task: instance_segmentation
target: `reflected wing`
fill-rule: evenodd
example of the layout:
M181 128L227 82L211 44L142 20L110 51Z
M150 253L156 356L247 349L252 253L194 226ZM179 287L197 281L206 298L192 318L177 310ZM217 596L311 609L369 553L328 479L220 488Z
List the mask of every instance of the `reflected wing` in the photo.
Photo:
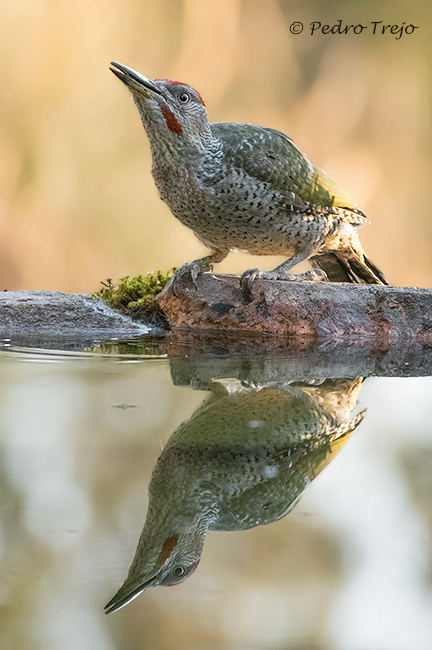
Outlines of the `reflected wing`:
M335 457L364 418L366 410L344 422L323 436L316 437L298 449L279 450L267 467L267 476L262 471L262 480L240 494L228 500L220 511L216 522L209 526L209 530L243 530L260 525L266 525L287 515L297 504L305 488Z

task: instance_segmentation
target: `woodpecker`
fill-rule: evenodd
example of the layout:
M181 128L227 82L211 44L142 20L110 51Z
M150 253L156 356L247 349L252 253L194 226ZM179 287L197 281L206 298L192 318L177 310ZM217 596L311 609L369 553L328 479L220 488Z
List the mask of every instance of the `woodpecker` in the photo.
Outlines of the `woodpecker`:
M199 93L187 84L166 79L150 80L127 66L113 62L111 70L130 90L149 140L152 154L152 174L161 198L180 221L194 232L198 238L210 251L209 255L184 265L176 271L173 279L174 285L184 274L190 274L195 285L197 277L225 258L232 248L260 255L285 255L289 258L271 272L249 269L242 275L241 284L248 291L257 277L284 280L325 280L356 283L387 284L382 272L366 257L358 238L357 229L368 220L340 187L321 170L310 162L289 137L274 129L243 123L210 123L205 105ZM290 274L291 267L306 259L319 268L302 274Z
M171 436L156 464L149 487L149 504L145 524L127 578L117 593L105 608L107 613L115 612L148 588L179 584L194 572L200 559L207 530L218 531L237 531L271 523L287 515L297 503L305 487L329 464L364 418L365 410L350 419L363 379L329 379L319 386L268 386L258 390L240 388L230 392L219 383L214 384L210 395L189 420L178 428Z

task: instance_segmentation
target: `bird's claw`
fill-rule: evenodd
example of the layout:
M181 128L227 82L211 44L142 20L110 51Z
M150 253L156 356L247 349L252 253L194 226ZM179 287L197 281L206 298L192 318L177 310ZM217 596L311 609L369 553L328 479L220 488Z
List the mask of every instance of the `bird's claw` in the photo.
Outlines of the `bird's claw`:
M317 268L315 268L310 272L311 274L311 280L318 282L326 282L328 281L328 277L326 273L322 270Z
M195 267L193 267L190 269L190 273L193 285L194 285L195 290L198 290L197 280L199 275L199 273Z
M179 284L185 275L190 275L191 280L195 290L198 290L198 278L203 271L200 265L195 262L188 262L184 264L174 272L171 285L172 291L175 296L179 296L178 295Z
M268 272L264 272L257 269L251 269L243 273L240 280L241 287L245 295L251 296L252 286L256 279L263 278L278 280L293 281L297 282L306 281L323 282L328 281L328 275L322 270L316 268L312 270L299 275L291 274L287 272L283 272L276 270Z
M241 379L240 382L242 387L251 390L258 391L262 389L263 385L259 383L257 383L251 380L245 380Z
M263 276L263 272L256 268L254 269L249 269L243 273L240 279L240 285L242 290L245 295L250 296L253 284L255 280Z

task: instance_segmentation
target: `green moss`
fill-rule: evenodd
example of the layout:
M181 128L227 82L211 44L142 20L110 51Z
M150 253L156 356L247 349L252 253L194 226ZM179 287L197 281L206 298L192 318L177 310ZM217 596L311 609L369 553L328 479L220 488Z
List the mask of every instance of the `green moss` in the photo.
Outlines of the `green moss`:
M138 320L155 321L160 325L164 319L163 314L155 302L155 298L163 289L169 280L172 278L175 268L165 273L158 271L154 274L149 273L145 276L139 275L135 277L126 276L120 279L118 285L113 284L110 278L101 284L103 285L101 289L93 294L93 297L101 297L113 308L118 310Z

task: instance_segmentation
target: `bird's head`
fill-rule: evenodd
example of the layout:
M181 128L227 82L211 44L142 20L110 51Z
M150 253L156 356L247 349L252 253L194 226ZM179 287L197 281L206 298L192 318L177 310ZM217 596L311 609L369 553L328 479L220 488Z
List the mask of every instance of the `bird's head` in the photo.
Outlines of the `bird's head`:
M148 527L145 527L141 537L132 563L127 578L117 593L105 607L105 613L109 614L123 607L144 591L150 588L160 586L173 586L182 582L194 572L200 560L206 531L196 529L176 534L172 534L163 538L159 535L149 535Z
M187 84L166 79L160 79L150 80L134 70L122 64L113 62L111 70L129 89L140 114L151 144L165 142L175 148L180 148L185 145L202 146L211 135L207 112L203 101L199 93Z

